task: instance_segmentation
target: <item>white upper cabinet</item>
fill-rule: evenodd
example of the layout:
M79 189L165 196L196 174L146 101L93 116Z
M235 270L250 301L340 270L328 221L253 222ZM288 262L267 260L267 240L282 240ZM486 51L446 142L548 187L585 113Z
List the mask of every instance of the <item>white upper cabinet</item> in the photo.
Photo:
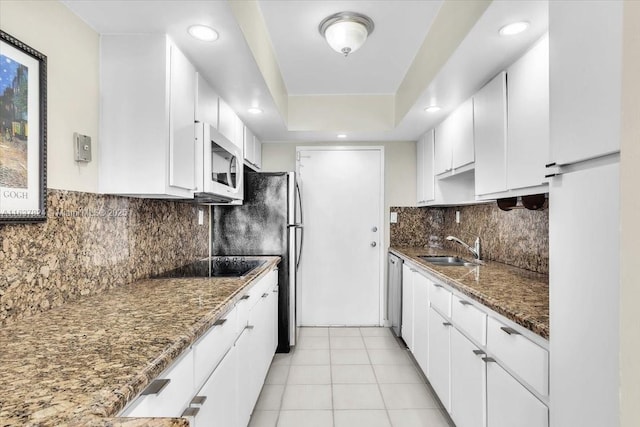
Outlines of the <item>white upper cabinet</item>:
M620 150L620 119L622 60L623 1L562 2L554 1L549 3L550 49L550 106L553 113L551 119L551 148L550 163L561 165L569 164L616 152Z
M99 155L99 190L104 193L159 197L192 197L195 184L195 138L194 131L196 80L196 70L166 35L144 34L129 35L107 35L101 37L100 66L101 105L100 110L101 117Z
M434 200L434 131L433 129L426 132L417 142L417 191L417 200L418 206L422 206L429 202Z
M444 120L435 130L435 174L439 175L443 173L451 171L455 173L458 168L472 164L475 158L474 147L473 122L473 99L469 99L461 105Z
M505 72L501 72L474 96L474 129L476 158L475 163L475 190L477 195L500 192L507 190L507 165L506 161L507 149L507 77Z
M218 127L218 108L219 96L202 76L198 73L197 84L197 95L195 115L195 121L211 125L217 129Z
M244 143L244 125L230 106L221 98L219 100L219 110L218 131L224 136L231 141L241 149L243 149Z
M245 164L255 171L260 171L261 168L262 144L258 138L255 135L249 128L245 126L244 129L244 156Z
M545 183L545 165L549 157L549 37L546 35L524 55L507 70L508 92L508 120L507 181L509 189L514 189L537 186Z
M475 171L475 191L478 199L512 196L516 195L546 192L545 169L549 153L549 58L548 35L545 35L527 52L504 72L498 75L474 96L474 121L476 154Z

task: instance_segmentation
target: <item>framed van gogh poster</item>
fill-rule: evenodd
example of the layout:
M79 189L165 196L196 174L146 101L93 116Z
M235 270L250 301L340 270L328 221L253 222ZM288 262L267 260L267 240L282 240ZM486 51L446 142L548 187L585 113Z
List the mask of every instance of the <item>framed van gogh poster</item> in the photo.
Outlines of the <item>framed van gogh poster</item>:
M46 91L46 56L26 45L0 29L0 223L46 221Z

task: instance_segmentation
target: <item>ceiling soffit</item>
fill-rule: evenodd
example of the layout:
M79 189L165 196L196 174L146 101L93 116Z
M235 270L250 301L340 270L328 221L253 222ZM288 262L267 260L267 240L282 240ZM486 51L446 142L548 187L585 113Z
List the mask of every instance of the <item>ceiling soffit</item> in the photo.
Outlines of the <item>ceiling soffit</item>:
M230 0L231 8L267 86L289 131L360 131L371 130L388 131L397 126L412 107L475 24L492 0L459 1L453 0L444 1L416 55L395 94L377 95L352 94L346 95L289 95L260 7L257 0Z

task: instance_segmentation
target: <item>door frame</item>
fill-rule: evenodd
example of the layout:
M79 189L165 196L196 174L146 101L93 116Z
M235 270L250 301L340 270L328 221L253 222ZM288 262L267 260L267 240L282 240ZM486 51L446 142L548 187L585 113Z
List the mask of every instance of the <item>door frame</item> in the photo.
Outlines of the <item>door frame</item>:
M301 151L378 151L380 154L380 209L378 213L379 221L379 229L380 235L378 247L379 257L379 311L379 326L385 326L385 310L386 302L384 289L385 287L386 248L385 199L385 153L384 146L365 146L357 145L353 146L343 145L338 146L328 145L314 145L312 146L296 146L295 167L296 173L299 177L299 160ZM295 305L299 307L299 301L297 300ZM298 298L299 292L296 292L296 299ZM304 195L304 186L301 189Z

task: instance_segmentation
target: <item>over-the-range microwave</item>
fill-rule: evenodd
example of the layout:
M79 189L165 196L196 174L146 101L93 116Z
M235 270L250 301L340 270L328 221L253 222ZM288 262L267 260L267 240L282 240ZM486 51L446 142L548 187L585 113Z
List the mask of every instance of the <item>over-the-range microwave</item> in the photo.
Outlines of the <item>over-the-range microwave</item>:
M243 161L241 149L222 134L214 127L206 123L195 123L196 152L196 189L194 193L195 202L207 204L220 203L232 203L237 204L242 202L244 193L243 180Z

